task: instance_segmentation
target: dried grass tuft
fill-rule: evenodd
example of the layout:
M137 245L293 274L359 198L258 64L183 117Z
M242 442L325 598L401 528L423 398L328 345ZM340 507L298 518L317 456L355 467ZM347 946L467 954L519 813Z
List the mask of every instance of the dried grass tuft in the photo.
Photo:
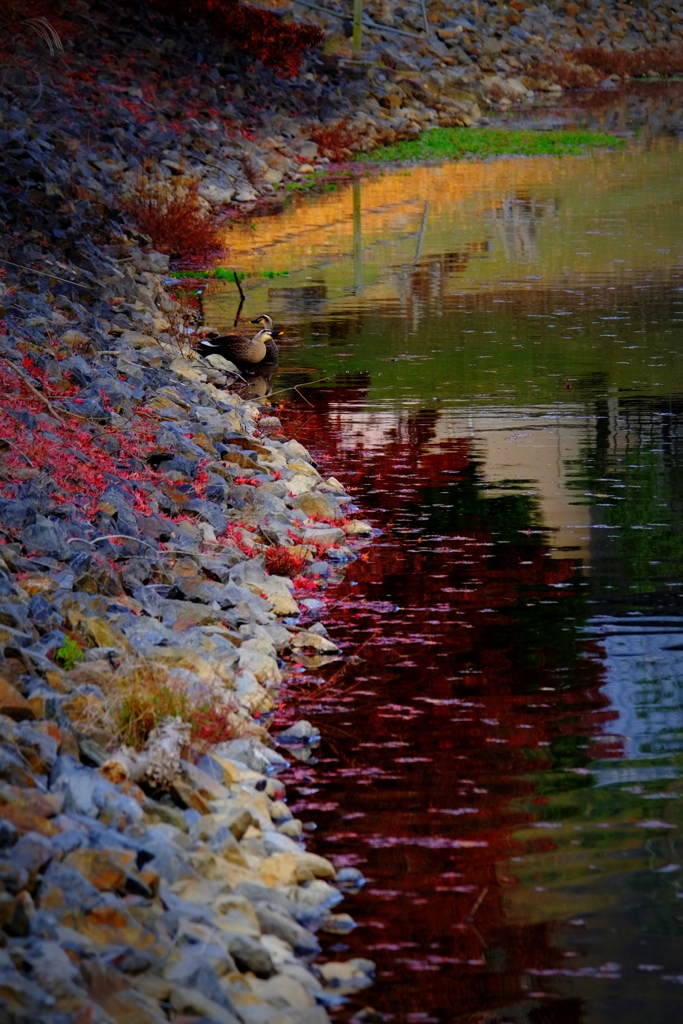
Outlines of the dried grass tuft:
M96 683L104 694L104 700L73 702L70 711L77 729L100 740L106 735L110 746L127 746L139 751L144 747L152 731L170 718L178 718L191 726L191 743L201 750L235 736L237 724L234 706L217 703L211 691L198 680L189 685L175 678L168 668L143 659L130 658L113 671L91 664L81 664L73 670L70 678L73 682Z
M203 206L199 196L197 181L183 175L163 179L152 174L143 173L122 198L121 205L134 221L137 228L150 238L155 249L175 257L191 257L203 259L224 254L225 249L219 227Z

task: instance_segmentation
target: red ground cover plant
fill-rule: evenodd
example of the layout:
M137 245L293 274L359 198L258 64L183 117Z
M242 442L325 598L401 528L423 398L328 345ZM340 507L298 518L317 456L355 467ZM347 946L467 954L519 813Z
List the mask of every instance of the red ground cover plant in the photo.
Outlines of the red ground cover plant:
M79 387L66 381L54 382L27 357L20 368L0 358L0 386L4 395L0 414L0 465L4 478L0 478L0 495L13 498L19 480L29 473L59 466L59 479L50 496L55 505L74 504L86 516L94 514L112 476L119 477L141 511L148 507L144 496L160 480L160 474L148 467L144 460L153 448L157 422L155 414L144 407L139 407L125 429L120 431L83 420L60 409L59 400L69 398L78 403ZM47 429L43 422L34 429L27 428L25 414L41 415L47 412L54 418ZM118 451L109 452L112 439L118 442Z
M290 552L286 546L279 545L268 549L265 551L265 558L266 570L273 575L284 576L292 578L299 576L305 567L306 563L304 558Z
M281 77L294 77L299 71L304 51L319 43L324 37L322 30L315 26L284 23L275 13L256 8L244 7L235 0L147 0L150 7L184 21L206 20L214 36L230 40L237 47L271 68Z

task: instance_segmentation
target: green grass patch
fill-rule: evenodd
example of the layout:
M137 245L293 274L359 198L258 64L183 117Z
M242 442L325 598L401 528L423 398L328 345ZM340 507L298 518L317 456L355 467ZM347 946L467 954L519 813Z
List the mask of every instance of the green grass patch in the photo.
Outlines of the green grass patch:
M394 144L380 147L369 153L361 154L357 159L362 162L450 160L469 158L481 159L513 155L530 156L543 155L566 156L579 155L593 148L622 148L625 141L612 135L590 131L545 131L487 128L451 128L431 128L413 140L404 140Z
M232 269L219 267L211 270L173 270L169 272L168 276L181 279L235 280L235 273ZM237 272L237 277L240 281L250 278L259 278L271 280L279 277L288 276L290 271L285 270L283 271L243 272Z

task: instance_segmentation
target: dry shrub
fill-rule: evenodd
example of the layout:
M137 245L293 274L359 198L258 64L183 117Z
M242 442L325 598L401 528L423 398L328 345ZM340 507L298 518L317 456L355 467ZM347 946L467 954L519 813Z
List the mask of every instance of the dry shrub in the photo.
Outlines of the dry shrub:
M197 323L201 321L201 309L196 295L191 289L180 288L173 291L170 296L171 302L164 312L164 316L169 325L167 331L171 344L175 346L182 355L188 357L195 348L195 336L194 331ZM201 282L205 285L206 281Z
M635 51L620 49L584 48L571 54L572 59L595 69L603 78L614 74L623 77L645 77L654 74L666 77L683 73L683 44L639 49Z
M523 66L524 73L532 79L556 83L566 90L573 90L593 88L599 84L601 77L594 69L586 64L575 63L572 55L568 55L555 62L526 62Z
M104 695L104 701L76 702L71 710L76 728L99 739L107 737L107 745L124 745L139 750L144 747L152 731L168 718L177 717L191 725L191 741L201 749L235 736L236 722L234 707L216 703L214 696L199 680L189 685L177 679L165 666L139 659L126 660L114 671L90 663L75 667L70 677L75 682L97 683Z
M181 175L166 180L149 174L142 174L121 200L122 207L133 219L138 229L150 238L155 249L176 257L206 258L222 254L224 250L221 231L215 222L203 207L198 194L198 182Z
M313 128L308 133L312 141L316 142L323 155L335 162L340 162L348 159L357 147L358 134L351 124L350 119L347 117L334 124Z
M553 61L541 62L526 62L523 67L524 73L533 79L540 79L558 83L565 90L575 90L593 88L605 79L614 75L623 78L645 77L655 75L667 77L683 73L683 44L672 46L662 46L631 51L623 49L584 48L566 52Z

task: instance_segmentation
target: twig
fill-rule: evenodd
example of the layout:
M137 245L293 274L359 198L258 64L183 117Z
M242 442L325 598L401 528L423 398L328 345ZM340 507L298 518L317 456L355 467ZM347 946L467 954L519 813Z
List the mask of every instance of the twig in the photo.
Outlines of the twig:
M423 17L423 21L426 35L429 35L429 25L427 17L426 5L425 0L420 0L420 4L422 12Z
M341 674L346 671L350 662L350 658L356 658L361 650L374 639L377 635L381 633L381 629L377 628L349 657L349 658L330 678L324 685L316 690L316 696L328 689ZM305 544L305 535L303 543Z
M233 269L233 277L241 297L243 303L246 297L242 287L237 272Z
M296 391L299 387L310 386L330 379L326 376L313 381L293 386ZM283 388L270 393L269 398L275 395L280 393L284 393L290 390L290 388Z
M293 389L297 392L297 393L306 403L307 404L313 408L313 403L309 402L307 398L300 392L298 387L295 385Z
M199 563L199 556L194 552L188 550L182 549L155 548L153 544L133 535L115 534L108 534L96 538L92 541L86 538L75 537L67 539L67 543L83 543L93 546L97 543L105 540L126 539L137 543L147 547L159 557L164 554L181 555L186 555L194 559Z
M240 319L240 315L245 301L245 297L243 293L238 305L235 317L233 326L236 328L238 325ZM238 285L239 287L239 281L237 281Z
M490 886L486 885L482 890L474 904L468 916L467 921L471 923L473 919L476 912L480 906L487 894Z
M26 460L31 467L35 468L35 464L25 452L17 445L8 439L4 437L0 443L4 443L16 449Z
M3 356L4 360L24 383L34 395L38 399L45 404L51 415L61 424L63 424L61 417L48 398L36 389L25 372L18 367L10 360Z
M309 0L291 0L294 4L312 9L320 12L326 15L345 21L351 21L349 13L341 13L324 7ZM420 34L411 32L406 30L396 29L373 21L366 14L363 21L363 27L376 31L386 31L421 39L425 38ZM411 2L410 6L416 6L415 2ZM428 31L426 22L424 30Z
M0 257L0 262L22 269L29 272L54 279L63 283L67 283L76 287L87 289L91 288L93 285L84 285L74 281L71 281L58 277L53 273L49 273L10 261L4 258Z

